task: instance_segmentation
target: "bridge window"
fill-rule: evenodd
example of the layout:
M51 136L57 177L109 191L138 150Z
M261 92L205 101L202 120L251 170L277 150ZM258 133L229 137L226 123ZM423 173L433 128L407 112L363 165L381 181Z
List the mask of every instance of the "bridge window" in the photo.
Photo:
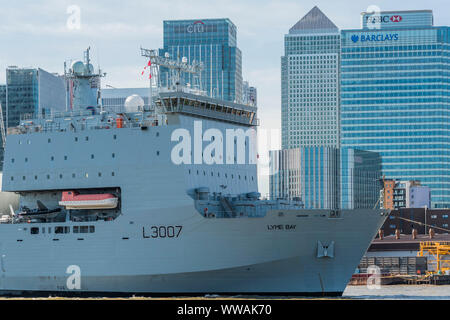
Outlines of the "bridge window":
M33 234L39 234L39 228L37 227L33 227L30 229L30 233Z

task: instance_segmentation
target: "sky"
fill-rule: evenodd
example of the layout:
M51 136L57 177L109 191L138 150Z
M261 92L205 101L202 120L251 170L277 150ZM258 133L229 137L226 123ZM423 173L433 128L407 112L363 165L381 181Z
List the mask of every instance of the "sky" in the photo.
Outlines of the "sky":
M341 29L360 28L360 13L371 5L376 5L383 11L428 9L434 12L434 25L450 25L450 2L446 0L410 1L322 0L223 0L219 1L183 0L95 0L45 0L41 1L31 0L12 1L0 0L0 84L5 83L5 67L13 65L20 67L39 67L51 72L63 73L63 61L83 59L83 50L91 46L91 57L95 66L99 65L107 75L102 81L102 87L109 85L115 87L147 87L148 81L140 74L147 61L139 53L140 46L155 49L162 47L163 33L163 20L182 19L229 18L237 27L237 36L238 46L242 52L242 62L243 78L258 89L258 111L262 129L268 130L279 129L281 124L281 102L280 59L284 50L284 36L292 26L316 5ZM75 5L80 9L80 29L69 28L73 12L70 8ZM279 141L271 142L271 148L279 148Z

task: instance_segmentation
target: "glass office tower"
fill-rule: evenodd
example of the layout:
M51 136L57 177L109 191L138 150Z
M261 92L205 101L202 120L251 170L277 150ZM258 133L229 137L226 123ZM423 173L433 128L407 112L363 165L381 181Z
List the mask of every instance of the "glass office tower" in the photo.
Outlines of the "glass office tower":
M228 19L205 19L201 20L180 20L164 21L163 26L164 30L163 49L160 50L161 57L168 53L172 59L181 59L185 56L189 62L195 61L202 62L204 68L200 79L195 78L191 75L183 75L183 82L195 87L200 81L203 89L209 96L239 103L242 101L242 59L241 52L237 46L237 41L236 37L237 31L236 26ZM169 73L162 67L161 80L163 86L168 86L168 81Z
M339 147L340 143L339 122L339 70L340 38L339 29L315 6L310 12L309 12L291 28L284 38L285 52L281 60L282 128L282 149L312 146L318 146Z
M303 201L305 208L326 209L340 209L373 208L379 200L381 184L379 180L381 171L381 160L378 153L347 148L339 148L319 146L315 147L305 147L270 151L270 199L287 198L299 198Z
M383 12L376 14L362 13L362 29L341 31L342 44L341 91L341 140L342 146L379 152L382 157L382 171L386 178L401 180L419 180L422 184L431 187L431 207L436 208L450 208L450 126L449 79L450 31L448 27L434 27L432 12L428 10L414 11Z

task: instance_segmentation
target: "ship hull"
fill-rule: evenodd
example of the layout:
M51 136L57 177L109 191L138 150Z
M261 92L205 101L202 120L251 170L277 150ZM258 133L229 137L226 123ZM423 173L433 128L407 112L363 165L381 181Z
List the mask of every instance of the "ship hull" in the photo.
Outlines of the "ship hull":
M115 222L101 222L103 226L97 225L97 242L95 246L90 242L73 239L73 235L59 236L58 242L48 238L29 238L19 242L6 242L8 231L3 232L0 245L1 250L0 291L4 293L14 293L18 294L48 292L65 295L93 294L98 293L112 294L116 293L162 295L234 294L293 295L340 295L344 290L351 276L385 218L378 210L343 210L341 218L329 218L327 210L299 210L291 212L269 212L266 217L250 219L208 219L196 213L174 222L167 214L165 219L155 214L153 224L179 224L184 226L179 238L167 239L152 238L141 222L135 222L129 230L127 240L116 233ZM70 288L70 273L67 268L74 265L80 266L79 288ZM318 258L318 245L334 242L334 251L332 255ZM41 246L40 241L52 242L52 248L46 252L32 252ZM26 241L29 245L20 247Z

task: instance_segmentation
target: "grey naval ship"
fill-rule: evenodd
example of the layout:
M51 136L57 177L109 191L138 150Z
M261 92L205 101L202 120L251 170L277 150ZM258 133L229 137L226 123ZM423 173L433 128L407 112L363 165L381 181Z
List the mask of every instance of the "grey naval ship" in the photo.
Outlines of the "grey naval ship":
M93 85L103 74L91 65L88 50L83 61L75 61L64 74L73 86L73 96L67 112L56 112L33 119L23 119L18 127L8 128L5 150L2 190L19 195L19 208L0 217L0 290L2 294L53 293L64 295L79 294L148 294L152 295L187 294L341 295L359 262L388 213L381 209L332 210L306 210L299 199L264 199L257 191L257 167L254 158L254 131L258 124L257 107L220 100L203 94L199 86L181 84L184 74L197 80L201 64L161 57L154 50L141 49L142 56L148 57L155 80L162 68L172 75L168 86L150 82L150 103L145 106L140 96L129 96L123 108L103 108ZM227 146L227 154L211 147L216 142Z

